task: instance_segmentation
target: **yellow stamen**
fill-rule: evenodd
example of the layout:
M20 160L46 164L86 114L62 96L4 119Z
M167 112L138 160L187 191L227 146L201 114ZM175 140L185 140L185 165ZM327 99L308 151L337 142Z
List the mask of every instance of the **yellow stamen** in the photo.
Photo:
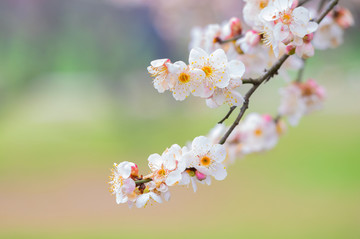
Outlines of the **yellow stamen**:
M212 68L208 66L205 66L201 69L205 72L206 76L207 77L208 77L213 73L213 69Z
M203 156L205 157L202 157L200 161L201 165L206 167L210 165L211 163L211 159L207 156Z
M181 73L179 76L178 80L182 83L186 83L190 81L190 75L186 73Z

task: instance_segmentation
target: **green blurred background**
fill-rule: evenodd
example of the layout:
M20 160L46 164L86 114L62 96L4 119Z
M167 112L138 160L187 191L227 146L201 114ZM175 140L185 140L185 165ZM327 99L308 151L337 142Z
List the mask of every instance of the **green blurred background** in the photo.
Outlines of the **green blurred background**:
M357 26L347 31L344 45L337 49L319 52L308 63L305 75L317 80L327 88L327 100L323 110L303 119L298 127L289 129L276 148L270 152L249 156L228 168L228 178L223 182L214 182L211 187L201 186L196 194L184 187L174 187L171 201L142 209L128 209L126 205L117 205L114 198L108 191L107 178L113 163L126 160L136 162L146 175L148 155L161 152L173 143L182 145L199 135L205 135L226 112L228 108L208 109L203 100L191 97L183 102L176 102L169 93L157 94L145 69L151 60L164 57L186 60L188 53L187 44L192 26L218 22L241 13L242 2L238 0L214 1L142 1L110 0L106 1L76 0L0 0L0 238L277 238L332 238L337 239L360 238L360 86L360 47L360 33ZM275 114L279 101L278 90L285 82L281 79L274 79L261 88L253 97L250 110ZM351 8L355 17L359 16L359 3L355 1L339 1Z

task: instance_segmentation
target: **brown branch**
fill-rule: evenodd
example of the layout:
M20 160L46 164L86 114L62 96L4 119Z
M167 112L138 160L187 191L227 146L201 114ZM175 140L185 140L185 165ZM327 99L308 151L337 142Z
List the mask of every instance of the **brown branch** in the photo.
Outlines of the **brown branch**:
M301 0L300 2L299 0L298 6L301 6L310 1L311 0Z
M218 124L222 124L225 120L227 120L232 113L236 108L238 106L231 106L229 111L222 120L219 121Z
M257 82L257 80L255 79L248 78L250 79L242 79L242 83L245 84L256 84Z
M264 75L256 80L252 80L247 79L246 82L252 84L253 84L252 88L247 92L244 98L244 102L236 119L225 134L221 139L218 144L224 144L232 132L239 123L249 105L249 101L251 96L263 82L265 82L269 80L275 75L279 72L278 71L284 62L288 59L289 55L285 54L268 70L266 72ZM325 9L315 21L319 24L323 19L337 4L339 0L332 0ZM233 111L232 109L227 115L228 116L224 119L227 119ZM308 1L303 0L299 3L303 4ZM300 72L301 76L304 73Z
M326 8L315 21L315 22L319 24L323 19L335 6L336 5L338 4L339 0L333 0L329 2Z
M299 69L297 77L295 81L297 82L301 82L303 78L304 72L306 61L305 59L302 59L303 63L302 67Z
M220 37L216 38L216 42L220 43L218 44L223 44L238 40L239 39L244 36L241 34L236 36L235 37L224 40L223 40L219 38Z
M323 8L325 4L328 0L321 0L319 3L317 11L319 14Z

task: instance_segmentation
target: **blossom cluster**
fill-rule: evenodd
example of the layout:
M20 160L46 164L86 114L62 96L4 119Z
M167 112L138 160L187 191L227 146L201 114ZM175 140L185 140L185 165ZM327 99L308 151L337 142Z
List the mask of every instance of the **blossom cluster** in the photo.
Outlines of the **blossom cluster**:
M238 106L242 106L239 115L230 128L222 123L230 116L228 115L205 136L196 137L192 142L183 147L175 144L161 154L151 154L148 159L149 173L144 176L140 174L136 164L129 162L115 164L110 178L111 192L116 196L116 203L127 203L140 208L146 206L150 201L161 202L170 199L170 187L177 185L192 185L193 190L197 191L197 183L211 185L211 179L223 180L227 177L226 165L249 154L267 151L275 147L281 137L287 130L286 119L291 126L296 126L303 116L321 108L325 97L325 89L312 79L302 82L302 74L305 60L314 55L316 49L336 48L342 41L344 30L353 25L354 21L350 11L335 4L325 12L319 20L315 20L316 11L299 5L298 0L244 0L245 4L243 11L244 22L235 17L221 24L212 24L202 28L197 27L193 29L188 64L182 61L173 62L169 59L160 59L152 61L147 69L153 79L154 88L160 93L170 91L176 100L183 101L190 95L205 99L207 107L214 108L226 104L231 107L229 114ZM286 86L280 89L281 100L276 117L268 114L251 113L240 121L248 107L249 99L252 94L262 83L278 73L286 79ZM238 90L243 88L243 84L253 84L252 88L243 97ZM299 70L299 77L291 82L287 70ZM280 55L285 56L281 62Z
M161 93L167 90L171 91L174 99L181 101L188 97L191 94L206 99L206 102L209 107L216 107L221 105L226 102L231 106L242 104L242 96L234 89L240 86L242 82L241 79L245 71L245 66L240 60L233 60L229 61L223 49L218 49L209 54L200 48L195 48L190 51L189 60L189 65L181 61L171 63L170 59L160 59L151 62L151 66L148 67L148 71L154 78L154 87Z
M165 150L161 155L155 154L150 155L148 159L148 163L151 173L145 176L139 175L138 169L136 164L129 162L123 162L119 164L114 164L110 178L110 190L116 197L117 203L127 203L130 207L134 204L139 208L146 206L150 199L156 202L160 203L164 200L168 201L170 197L169 187L177 185L192 185L194 191L197 191L197 183L202 183L211 184L211 178L218 180L223 180L228 175L225 167L222 163L226 157L226 150L225 146L218 144L213 144L206 136L200 136L195 138L189 146L181 147L176 144Z

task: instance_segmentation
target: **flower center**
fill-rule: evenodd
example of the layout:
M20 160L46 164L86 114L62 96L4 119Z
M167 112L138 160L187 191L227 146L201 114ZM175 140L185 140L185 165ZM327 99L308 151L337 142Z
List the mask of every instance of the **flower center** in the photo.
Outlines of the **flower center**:
M207 78L208 77L213 73L213 72L212 68L208 66L204 66L202 69L205 73Z
M261 129L259 128L254 131L255 136L260 137L263 133Z
M178 80L182 83L186 83L190 81L190 75L186 73L181 73L179 76Z
M157 173L159 177L163 177L167 174L166 173L165 169L161 168L163 169L160 169Z
M264 9L268 4L268 1L267 0L264 0L260 1L259 5L260 9Z
M290 24L292 20L292 12L283 12L281 15L281 21L285 24Z
M210 165L211 163L211 159L207 156L203 156L205 157L202 157L200 161L201 165L206 167Z

